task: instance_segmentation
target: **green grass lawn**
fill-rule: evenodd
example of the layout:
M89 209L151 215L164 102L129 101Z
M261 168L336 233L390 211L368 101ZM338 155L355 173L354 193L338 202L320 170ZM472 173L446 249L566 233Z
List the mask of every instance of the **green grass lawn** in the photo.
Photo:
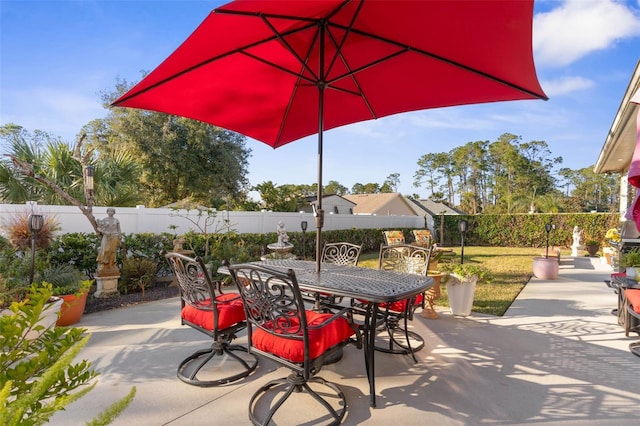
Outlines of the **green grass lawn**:
M493 279L491 283L478 282L476 289L473 306L473 312L498 316L502 316L532 276L532 260L534 256L539 256L544 253L544 249L536 248L479 247L464 247L464 263L471 263L482 264L492 271ZM378 252L364 253L360 258L359 266L377 268L378 264ZM435 302L437 306L449 307L446 289L446 285L441 285L442 297ZM460 248L454 248L459 262Z

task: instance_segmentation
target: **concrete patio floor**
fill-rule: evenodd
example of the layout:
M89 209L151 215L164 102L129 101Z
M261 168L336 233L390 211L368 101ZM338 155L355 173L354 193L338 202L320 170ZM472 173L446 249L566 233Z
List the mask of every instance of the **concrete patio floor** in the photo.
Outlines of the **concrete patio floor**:
M503 317L484 316L456 317L439 307L440 319L431 320L416 316L412 328L426 338L426 347L417 353L419 363L414 364L409 356L376 353L377 408L370 408L362 352L351 346L347 347L340 362L325 367L319 376L339 385L347 396L348 410L343 424L410 425L507 425L530 424L593 425L636 425L640 418L640 359L629 352L627 344L640 338L636 335L627 338L610 309L617 307L617 296L604 283L612 269L597 258L562 257L559 279L550 281L533 278ZM79 425L85 423L111 403L124 396L134 386L138 387L135 400L113 424L120 425L249 425L247 407L251 395L269 379L287 376L288 370L261 359L257 370L246 379L221 387L201 388L185 384L175 377L178 363L196 349L208 346L207 337L179 323L179 299L175 298L127 308L85 315L78 325L88 329L93 336L80 355L92 361L100 374L96 388L80 400L54 416L51 424ZM279 424L300 424L300 414L312 408L301 400ZM244 333L237 341L247 342Z

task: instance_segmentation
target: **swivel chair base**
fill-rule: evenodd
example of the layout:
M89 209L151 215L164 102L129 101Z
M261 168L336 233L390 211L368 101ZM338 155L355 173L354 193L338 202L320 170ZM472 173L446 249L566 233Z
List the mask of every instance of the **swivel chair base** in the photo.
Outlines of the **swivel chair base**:
M328 414L333 420L328 425L337 425L341 423L346 413L347 405L345 396L338 386L317 376L312 377L306 380L298 374L293 373L287 377L273 380L264 385L252 396L249 406L249 417L254 425L267 426L272 420L274 416L292 394L307 394L317 401L325 410L325 414L320 416L315 420L325 418ZM258 416L257 412L263 406L271 409L263 416ZM302 414L296 410L291 410L295 413L296 421L302 421L298 417ZM315 391L310 385L323 388L321 390ZM282 396L276 396L282 392Z
M239 345L224 345L222 348L215 344L211 348L196 351L180 363L177 371L177 375L180 380L191 385L202 387L209 387L223 385L246 377L256 369L258 362L258 358L254 355L249 353L246 347ZM234 372L234 374L219 377L220 373L212 373L212 371L218 372L220 370L227 372ZM225 363L224 369L219 367Z

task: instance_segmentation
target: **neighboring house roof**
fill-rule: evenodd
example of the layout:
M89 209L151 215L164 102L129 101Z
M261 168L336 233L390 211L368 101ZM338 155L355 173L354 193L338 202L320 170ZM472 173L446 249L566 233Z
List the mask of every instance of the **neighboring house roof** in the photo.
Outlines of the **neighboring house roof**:
M329 213L333 212L335 213L348 214L352 212L355 205L353 202L341 196L334 194L333 194L322 197L322 206L324 211ZM317 196L310 196L306 198L308 205L302 207L300 211L312 212L312 205L317 205Z
M417 214L406 198L399 193L377 193L375 194L350 194L343 197L356 204L352 211L356 214L394 215L416 216Z
M598 159L594 168L595 173L620 172L626 172L629 168L637 141L636 117L640 109L640 105L630 102L631 97L640 89L640 61L638 61L628 86L623 97L618 111L614 119Z
M460 215L465 213L461 211L454 208L450 207L445 204L437 202L427 199L423 199L419 200L411 200L415 203L418 204L432 216L440 216L441 214L448 215Z
M414 211L416 215L424 216L425 214L427 215L431 215L433 214L429 211L421 204L416 200L411 198L405 197L411 207Z
M342 200L347 203L353 204L355 207L355 203L354 203L346 198L336 194L331 194L329 195L323 195L322 200L323 200L323 204L328 201L335 201ZM309 204L316 204L317 202L317 196L309 196L305 198L308 203L309 201Z

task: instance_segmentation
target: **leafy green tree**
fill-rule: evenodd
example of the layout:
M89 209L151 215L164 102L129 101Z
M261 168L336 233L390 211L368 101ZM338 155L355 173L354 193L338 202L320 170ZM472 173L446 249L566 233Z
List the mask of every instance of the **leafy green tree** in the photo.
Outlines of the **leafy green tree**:
M247 192L248 181L246 177L250 150L245 147L246 138L240 134L193 120L166 114L127 108L112 108L106 118L93 121L83 128L88 137L89 146L101 154L120 149L132 153L140 168L140 183L142 187L142 197L148 205L154 207L168 204L187 198L210 207L228 204L229 199L239 204ZM131 86L125 81L117 81L115 91L101 93L103 103L106 108Z
M254 190L258 191L263 202L263 206L268 210L283 212L294 212L299 211L300 206L304 205L304 197L301 193L299 188L294 185L285 185L277 186L271 181L267 181L255 186Z
M571 195L584 201L582 204L585 211L597 210L598 211L616 211L618 202L619 186L619 174L613 174L608 175L596 174L593 170L593 165L576 171L572 175L572 183L574 187Z
M499 213L524 213L539 209L536 204L552 211L556 211L558 206L557 199L558 195L555 186L555 180L552 175L553 167L563 162L561 157L551 157L547 143L542 141L522 142L521 137L506 133L488 146L490 158L490 174L493 180L491 184L492 192L490 196L495 207L492 211Z
M349 192L348 188L342 185L339 182L332 180L324 187L323 192L324 195L345 195L349 193Z
M74 149L60 139L38 130L32 133L14 123L0 127L0 137L6 150L5 157L0 162L0 199L10 203L23 203L27 201L35 201L42 204L67 205L77 202L86 205L82 168L79 156L84 155L87 162L95 166L94 180L94 204L101 205L134 206L140 202L139 188L137 184L138 168L132 157L126 152L115 150L101 156L95 156L90 151L82 154L82 138ZM44 181L52 183L47 186Z
M401 175L398 173L392 173L387 177L382 186L380 189L380 192L385 193L392 193L397 192L397 188L399 187L400 181L399 176Z
M425 184L429 191L432 199L443 199L444 195L443 190L446 190L448 202L452 205L455 193L453 182L453 174L451 160L451 154L443 152L441 153L432 153L426 154L419 158L417 163L419 168L414 175L414 187L418 188ZM440 184L441 178L445 178L445 185Z
M380 188L379 184L375 183L369 183L365 184L357 183L352 186L351 193L354 194L365 194L378 193L380 192Z
M487 148L488 142L482 141L470 142L463 146L454 149L451 153L453 166L459 180L459 187L461 203L461 208L472 214L476 214L482 211L482 204L486 199L485 192L486 184L485 177L487 169Z

